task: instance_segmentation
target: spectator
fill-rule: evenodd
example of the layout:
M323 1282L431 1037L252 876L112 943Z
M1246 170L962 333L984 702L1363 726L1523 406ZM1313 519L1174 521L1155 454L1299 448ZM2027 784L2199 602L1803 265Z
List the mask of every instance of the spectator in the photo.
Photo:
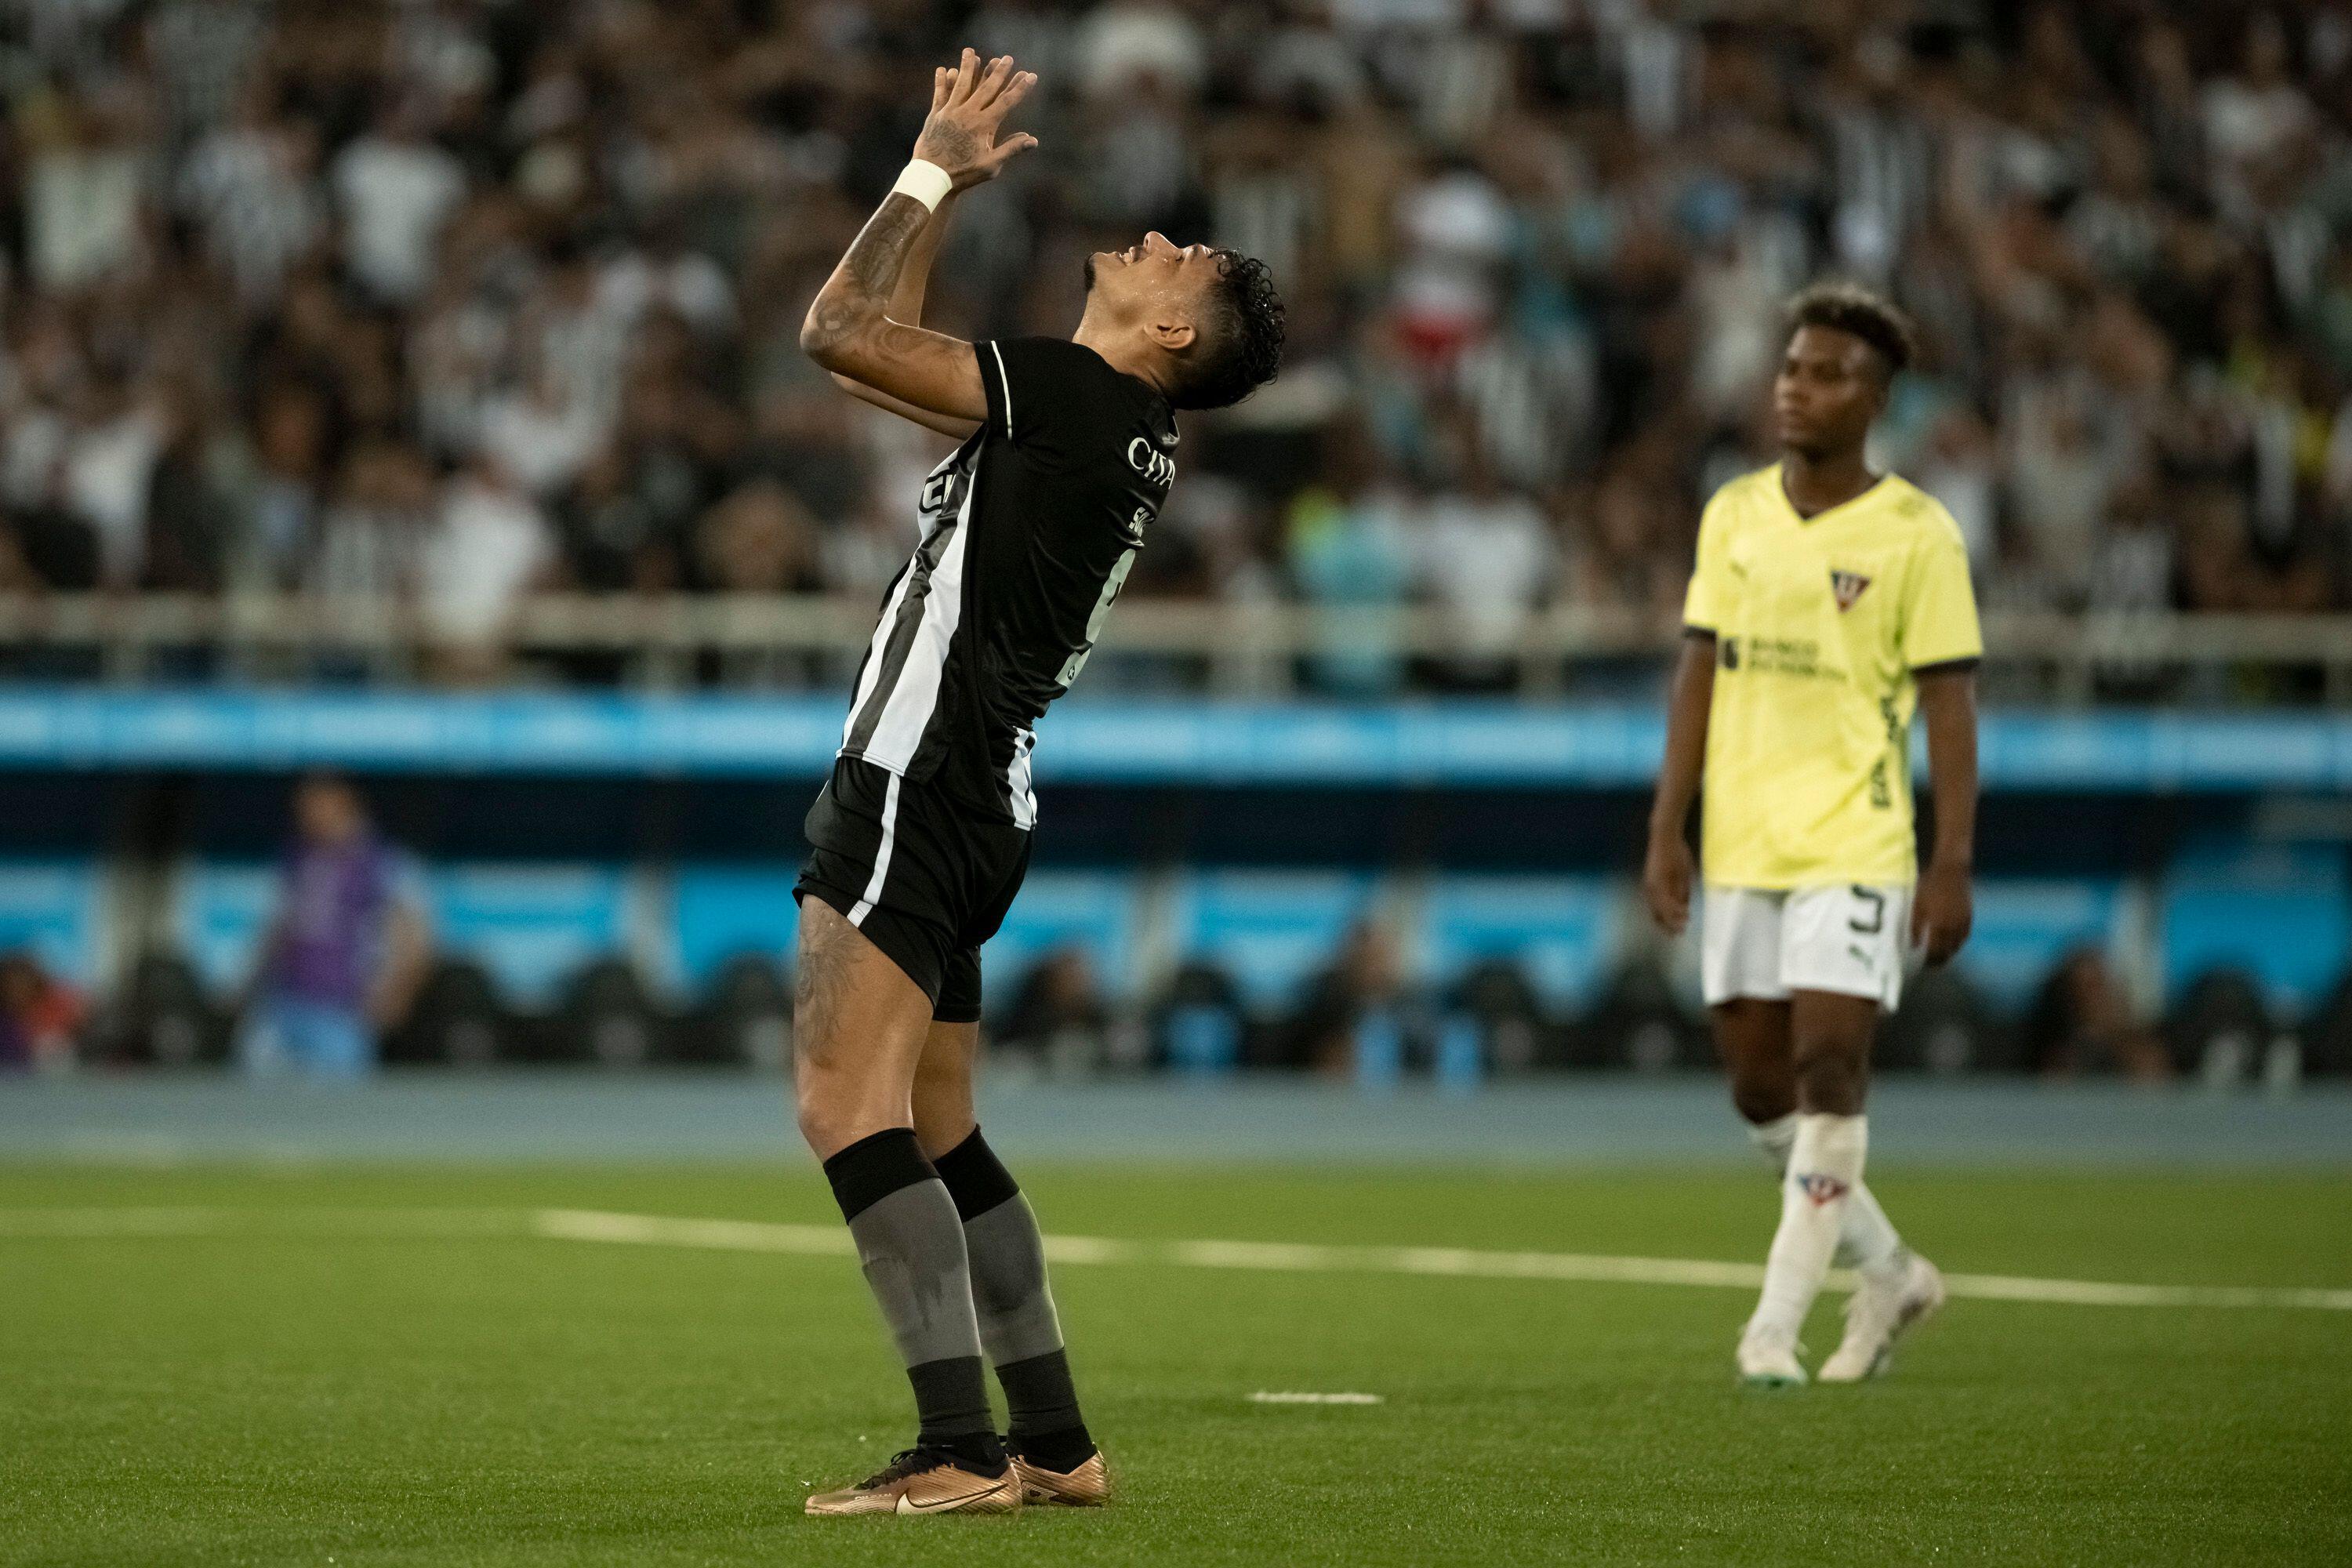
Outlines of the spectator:
M354 787L340 778L316 774L297 784L292 802L296 834L279 868L277 905L262 941L236 1048L245 1070L258 1076L292 1072L324 1078L354 1078L373 1070L378 1036L404 1017L424 973L429 942L419 873L412 860L378 836Z
M1401 623L1412 570L1405 520L1412 500L1373 468L1378 457L1357 439L1355 462L1339 472L1339 489L1304 491L1293 504L1287 531L1290 573L1306 600L1326 613L1318 627L1318 650L1310 662L1309 678L1318 689L1349 695L1378 695L1393 689L1402 679Z
M698 553L705 580L718 591L742 594L806 593L818 585L817 525L793 495L774 481L762 479L744 485L712 510L704 520L698 542Z
M494 459L486 456L478 458L447 484L421 542L418 563L420 617L444 679L461 683L478 682L496 675L504 664L504 643L513 615L525 595L548 581L555 567L552 534L538 504Z
M1331 967L1315 981L1302 1007L1283 1031L1280 1058L1271 1065L1381 1081L1393 1079L1402 1068L1408 1035L1416 1032L1395 936L1384 925L1369 921L1351 931Z
M404 605L412 600L419 586L422 551L434 508L434 478L425 458L412 446L385 437L358 442L346 458L334 500L321 520L317 547L305 565L304 585L310 592L329 599L373 600Z
M110 585L132 586L142 573L150 489L167 433L162 412L122 378L106 377L85 384L61 458L60 496L67 507L91 530L99 545L101 579Z
M1894 397L1885 454L1960 517L1990 602L2069 606L2101 595L2100 563L2172 540L2183 607L2281 613L2347 607L2352 462L2352 96L2340 6L2204 11L2053 0L2021 15L1836 28L1787 0L1717 14L1657 4L1208 8L1137 4L986 6L974 26L1037 66L1043 151L961 214L925 309L963 336L1067 326L1086 253L1147 223L1273 258L1291 315L1292 370L1266 399L1185 428L1184 479L1133 592L1377 605L1391 595L1384 509L1411 546L1413 588L1457 646L1415 672L1460 689L1501 689L1527 618L1549 601L1629 605L1666 629L1699 496L1759 453L1750 421L1776 355L1775 300L1824 271L1882 278L1920 322L1928 352ZM797 351L800 312L906 153L906 86L956 43L922 6L723 6L684 29L631 5L261 6L231 0L37 7L1 143L18 200L0 218L0 490L21 564L47 586L198 591L391 584L404 574L351 567L362 444L467 468L451 493L479 510L489 455L503 568L478 591L420 566L434 603L478 640L557 552L533 513L559 519L568 579L611 591L662 592L723 570L707 548L728 497L766 477L805 505L815 565L753 577L866 598L902 556L908 480L937 458L930 437L850 408ZM1388 675L1322 662L1317 678L1381 691Z
M31 278L37 286L66 296L118 279L137 267L145 250L149 196L137 96L127 82L117 80L107 92L37 90L22 102L17 120L26 150L23 205L26 255Z
M392 104L380 117L373 132L345 147L332 164L332 182L345 234L346 258L352 274L377 300L403 306L419 300L431 283L434 250L442 230L467 191L466 173L459 162L425 137L423 105L412 97Z
M1505 689L1516 679L1511 657L1528 619L1551 589L1559 570L1555 546L1541 512L1528 497L1505 489L1468 431L1456 425L1445 447L1445 477L1454 482L1427 498L1413 519L1417 581L1440 615L1452 653L1434 661L1433 677L1447 689L1467 691Z
M276 301L293 266L317 245L324 233L326 216L316 183L318 154L315 132L297 122L273 120L262 97L251 95L238 121L214 132L192 151L180 177L177 199L181 209L201 226L208 256L227 274L239 302L246 310L266 310Z
M76 990L47 973L32 955L20 951L0 954L0 1072L14 1070L58 1071L69 1069L74 1064L87 1012L85 1001Z
M1044 954L1023 979L998 1032L1006 1048L1030 1054L1050 1068L1086 1071L1107 1064L1111 1017L1089 961L1082 949L1065 946Z
M2095 948L2082 946L2065 955L2042 988L2022 1026L2032 1069L2045 1077L2074 1077L2087 1072L2116 1072L2137 1082L2159 1082L2171 1076L2171 1064L2159 1037L2138 1016L2111 963Z

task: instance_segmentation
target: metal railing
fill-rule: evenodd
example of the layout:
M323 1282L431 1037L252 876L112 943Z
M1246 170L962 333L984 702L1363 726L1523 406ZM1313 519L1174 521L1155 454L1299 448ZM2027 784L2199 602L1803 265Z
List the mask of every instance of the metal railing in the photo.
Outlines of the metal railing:
M387 599L246 594L224 595L0 595L0 659L16 677L134 684L179 679L304 680L328 676L396 684L433 679L442 645L411 606ZM656 689L713 683L802 685L834 680L862 651L877 611L866 596L546 595L523 601L498 639L512 679L530 679L534 663L595 660L586 678ZM2193 690L2247 702L2280 699L2352 705L2352 616L1990 612L1985 617L1988 679L2007 694L2084 701L2116 685ZM1316 661L1380 658L1442 664L1465 657L1459 623L1435 607L1335 609L1278 602L1225 603L1145 599L1122 604L1107 628L1100 657L1152 667L1158 683L1229 695L1279 695L1310 682ZM1507 647L1480 652L1514 668L1516 690L1536 698L1570 691L1591 673L1654 668L1674 647L1677 628L1645 613L1566 605L1528 616Z

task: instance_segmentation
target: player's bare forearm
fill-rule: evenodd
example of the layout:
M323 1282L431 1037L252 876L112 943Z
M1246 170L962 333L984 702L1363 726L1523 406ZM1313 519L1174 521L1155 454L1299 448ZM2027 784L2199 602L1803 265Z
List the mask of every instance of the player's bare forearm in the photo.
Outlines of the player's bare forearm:
M986 417L986 399L971 345L891 317L890 308L933 216L930 201L895 188L865 226L811 306L801 333L801 345L820 365L930 414L976 422ZM931 110L916 146L910 174L946 175L953 191L995 177L1011 157L1036 143L1026 132L998 140L1002 120L1034 83L1034 76L1015 71L1009 57L982 64L969 49L957 68L936 72Z
M1964 870L1972 867L1975 826L1979 798L1978 738L1974 670L1968 668L1923 674L1918 679L1919 703L1927 731L1936 826L1929 863Z
M1928 863L1920 879L1913 906L1912 938L1932 965L1947 963L1962 948L1973 925L1971 875L1979 787L1974 668L1961 667L1920 674L1918 704L1926 721L1936 823Z
M1651 837L1681 837L1686 825L1703 769L1711 706L1717 644L1713 635L1690 630L1685 637L1671 681L1665 742L1650 821Z
M1685 834L1703 767L1714 679L1715 638L1695 632L1685 637L1674 674L1669 698L1667 732L1654 805L1643 870L1643 891L1654 922L1669 935L1678 935L1686 928L1696 867Z
M915 196L893 191L870 217L812 303L801 332L802 350L824 367L847 374L847 350L854 340L888 323L887 310L919 238L933 216Z
M928 275L942 244L956 195L950 192L923 226L907 258L886 313L888 320L919 327L927 292ZM884 393L836 370L831 377L845 394L959 442L977 428L978 422L933 413Z
M916 240L931 216L919 199L896 192L882 203L814 301L801 332L801 346L818 364L919 409L975 423L986 417L985 395L971 344L889 319L887 311Z
M919 230L901 268L898 282L886 310L889 319L916 327L921 326L929 273L942 245L959 194L950 191Z

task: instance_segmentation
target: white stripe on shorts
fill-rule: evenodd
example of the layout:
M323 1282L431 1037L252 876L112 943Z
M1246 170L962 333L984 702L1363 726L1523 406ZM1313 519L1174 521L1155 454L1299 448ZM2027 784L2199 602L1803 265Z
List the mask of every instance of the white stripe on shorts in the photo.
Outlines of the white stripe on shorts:
M858 902L854 906L847 918L853 926L859 926L882 896L895 842L895 825L900 793L901 776L894 772L889 773L881 818L882 834L871 877Z

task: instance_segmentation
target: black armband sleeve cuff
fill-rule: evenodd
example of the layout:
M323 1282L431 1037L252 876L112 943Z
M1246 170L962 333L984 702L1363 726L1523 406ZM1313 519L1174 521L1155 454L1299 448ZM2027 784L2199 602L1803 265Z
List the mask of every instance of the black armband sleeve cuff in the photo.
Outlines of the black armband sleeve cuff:
M1912 672L1915 678L1922 675L1961 674L1974 671L1981 663L1981 655L1938 661L1913 667Z
M1685 623L1682 628L1682 635L1686 637L1706 640L1715 640L1717 635L1715 628L1693 623Z

